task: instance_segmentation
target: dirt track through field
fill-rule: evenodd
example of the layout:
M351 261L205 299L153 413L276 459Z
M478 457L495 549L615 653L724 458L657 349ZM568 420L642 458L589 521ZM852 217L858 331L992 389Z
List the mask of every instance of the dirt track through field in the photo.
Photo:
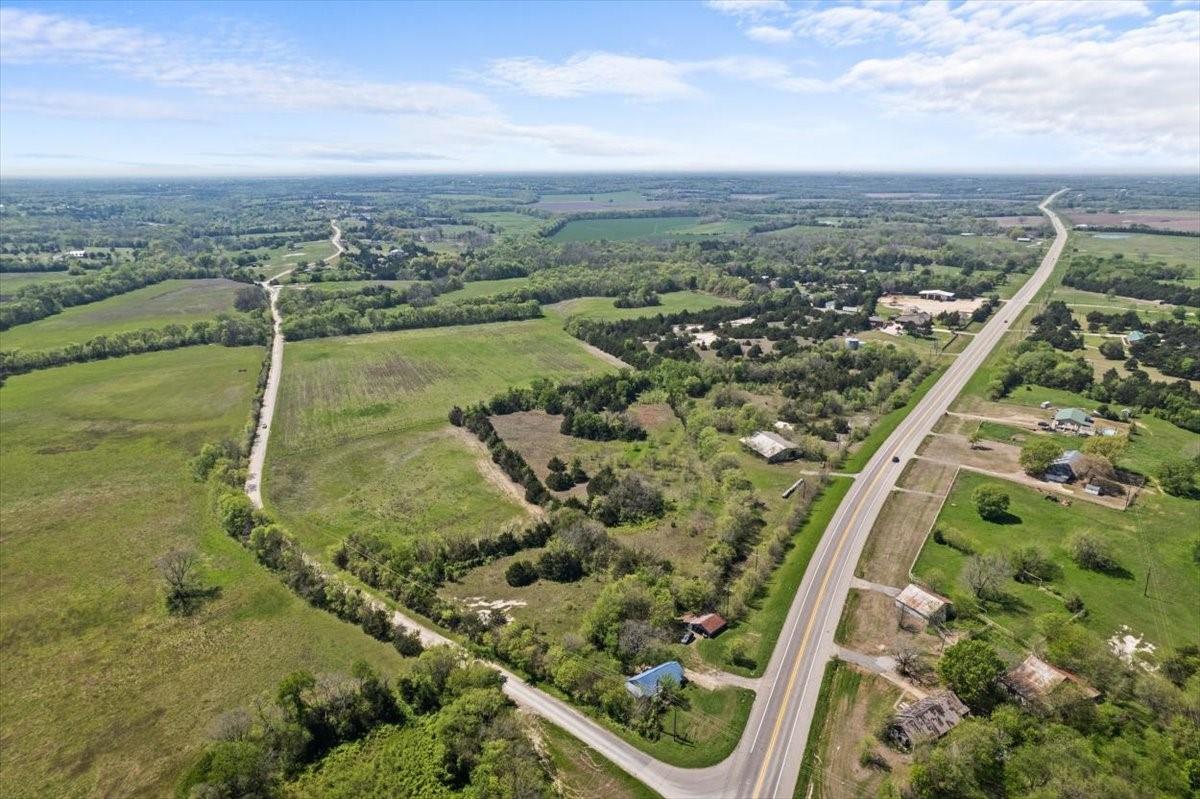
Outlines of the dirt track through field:
M464 428L451 427L452 435L461 441L476 457L476 468L485 481L509 497L531 515L540 519L546 516L544 508L526 500L524 491L508 477L492 459L485 445Z

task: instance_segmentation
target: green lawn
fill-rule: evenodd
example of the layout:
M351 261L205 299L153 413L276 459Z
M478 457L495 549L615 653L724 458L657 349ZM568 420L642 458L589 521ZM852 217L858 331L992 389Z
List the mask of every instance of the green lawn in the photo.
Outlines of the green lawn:
M1127 512L1077 500L1067 508L1026 487L963 471L959 476L936 523L945 533L980 553L1008 553L1021 546L1036 545L1063 569L1062 577L1054 582L1054 588L1065 597L1077 593L1087 606L1086 624L1105 637L1112 636L1123 624L1156 645L1172 647L1197 641L1196 586L1200 580L1200 569L1191 556L1196 537L1197 502L1160 495L1143 494ZM1033 587L1010 581L1006 589L1012 598L1012 606L1005 609L989 608L989 615L1024 638L1031 636L1033 618L1039 613L1064 609L1061 601ZM968 590L961 577L968 557L955 549L930 540L923 547L914 570L919 577L937 587L963 594ZM1073 535L1087 532L1107 542L1127 575L1115 576L1080 569L1071 559L1069 546ZM998 524L981 520L971 500L971 493L981 485L995 485L1011 497L1009 513L1019 521ZM1150 571L1149 595L1144 594Z
M703 222L699 217L680 216L676 217L646 217L586 219L570 221L551 238L555 241L563 242L586 241L603 239L614 241L694 235L736 232L748 229L751 223L732 220L720 222Z
M735 301L696 291L677 291L660 294L661 305L636 308L616 308L614 298L604 297L588 297L568 300L546 307L547 314L565 317L581 317L599 320L610 321L644 317L659 314L668 315L686 311L701 311L716 307L738 304Z
M367 637L357 628L304 604L220 530L210 512L207 488L192 481L186 464L203 442L240 434L263 353L260 348L197 347L71 366L11 378L0 391L0 517L4 521L0 548L0 659L0 776L6 797L165 796L199 749L215 716L249 703L295 668L347 672L355 659L365 658L389 674L404 666L394 650ZM201 554L206 582L221 593L189 618L167 616L153 560L175 547L193 547Z
M268 457L265 490L270 502L306 545L320 551L355 528L408 536L434 533L474 535L521 516L521 508L477 472L478 454L449 426L445 416L454 404L466 407L511 385L525 384L537 377L562 377L611 370L549 318L530 321L409 331L307 341L287 345L279 404Z
M596 718L604 726L649 755L669 764L689 768L698 768L718 764L732 752L740 738L754 700L754 692L743 688L728 687L712 691L690 684L679 691L684 708L668 711L664 718L664 732L658 740L650 740L627 728L613 722L605 716Z
M145 328L157 328L172 324L189 325L194 322L211 319L221 312L232 312L236 291L244 285L225 278L191 280L170 280L95 302L68 308L58 314L0 332L0 348L30 351L55 348L74 343L81 344L94 337Z
M749 676L761 676L773 651L781 629L809 562L832 517L852 484L850 478L833 478L811 509L808 520L793 540L794 544L782 563L769 580L764 594L745 619L734 624L717 638L698 641L697 650L707 662L725 670ZM752 668L729 664L728 647L737 639L745 640L749 656L756 662Z

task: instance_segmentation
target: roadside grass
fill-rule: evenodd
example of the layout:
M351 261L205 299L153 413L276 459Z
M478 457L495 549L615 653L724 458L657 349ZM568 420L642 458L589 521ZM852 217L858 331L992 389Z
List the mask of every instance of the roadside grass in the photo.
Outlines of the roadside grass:
M812 505L808 520L793 539L793 546L768 581L763 595L755 604L745 619L734 624L717 638L700 640L696 649L709 664L730 672L752 677L761 676L770 658L792 602L802 580L809 561L833 516L852 483L850 478L831 478L823 493ZM729 663L729 646L736 640L744 640L748 654L754 661L753 668Z
M616 308L614 298L604 297L588 297L569 300L544 306L547 315L568 318L578 317L604 321L611 321L679 313L685 311L701 311L716 307L735 305L735 301L696 291L679 291L660 294L661 305L636 308Z
M900 758L887 758L888 750L874 738L874 732L887 718L901 695L899 690L879 677L863 673L851 666L835 659L828 663L822 679L820 698L814 714L794 796L798 799L851 799L877 795L892 770L865 768L858 761L860 751L869 747L884 755L889 762Z
M265 490L268 501L304 543L319 553L354 528L399 535L480 534L521 516L521 510L501 489L490 484L475 466L480 454L452 432L446 417L452 405L468 406L512 385L526 384L536 377L558 378L612 371L551 319L420 330L304 341L286 345L279 405L268 453Z
M968 472L960 473L936 523L946 537L978 553L1008 554L1021 546L1036 546L1063 571L1051 587L1065 598L1078 593L1088 610L1084 623L1105 637L1113 635L1123 624L1161 647L1196 642L1195 593L1200 567L1191 557L1196 538L1196 502L1144 492L1126 512L1078 501L1067 507L1048 501L1039 492L1019 485ZM1064 610L1062 601L1036 587L1012 581L1006 584L1007 602L989 605L988 614L1026 639L1031 636L1033 619L1039 613ZM969 592L962 576L969 557L952 547L928 539L914 567L916 575L937 589L963 595ZM1107 542L1124 573L1113 575L1083 570L1070 557L1071 538L1084 532ZM999 524L981 520L971 499L972 491L984 485L997 487L1010 496L1009 514L1017 521Z
M10 378L0 395L4 411L0 424L0 513L5 533L0 545L0 659L0 772L7 796L165 796L206 739L210 724L220 713L250 703L295 668L345 672L360 657L390 675L405 667L395 651L326 613L308 607L221 530L212 514L206 486L193 482L187 464L202 443L240 434L264 351L260 348L197 347L64 367ZM154 560L177 546L194 548L202 555L204 583L221 592L189 618L166 614Z
M94 337L145 328L157 328L172 324L189 325L193 322L212 319L220 312L232 312L236 292L243 284L221 278L189 280L169 280L95 302L67 308L60 313L0 332L0 348L33 351L56 348L73 343L81 344Z
M856 449L841 466L840 471L855 473L860 471L905 418L937 382L947 368L944 364L934 370L915 387L909 399L904 405L889 412L876 421L866 438L861 441Z
M658 799L658 794L604 758L598 753L559 727L542 719L534 721L557 777L563 788L563 794L568 797L602 797L606 799Z

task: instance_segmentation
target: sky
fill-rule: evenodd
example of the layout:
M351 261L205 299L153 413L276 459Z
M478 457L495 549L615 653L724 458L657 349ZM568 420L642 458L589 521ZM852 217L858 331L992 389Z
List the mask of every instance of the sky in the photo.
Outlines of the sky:
M0 176L153 176L555 171L799 171L1180 172L1200 175L1200 0L1039 0L1035 2L787 2L783 0L710 0L706 2L176 3L0 2Z

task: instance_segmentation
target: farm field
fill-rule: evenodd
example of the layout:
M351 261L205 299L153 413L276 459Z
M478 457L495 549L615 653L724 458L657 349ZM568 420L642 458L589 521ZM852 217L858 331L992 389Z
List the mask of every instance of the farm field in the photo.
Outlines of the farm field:
M1078 501L1068 508L1046 500L1038 491L973 473L961 472L936 523L946 535L980 553L1008 553L1021 546L1037 545L1062 571L1062 577L1054 581L1054 589L1064 596L1079 594L1088 610L1085 623L1104 637L1113 636L1123 625L1158 646L1173 646L1189 641L1195 633L1194 589L1199 569L1190 552L1195 541L1194 507L1189 500L1145 493L1125 512ZM1063 610L1062 601L1032 586L1011 581L1004 587L1010 599L1000 608L989 608L989 615L1024 639L1033 635L1033 619L1040 613ZM917 576L937 590L962 595L968 591L961 579L968 557L950 547L927 540L914 569ZM1110 545L1122 570L1120 574L1105 574L1081 569L1069 556L1072 537L1084 533L1095 535ZM970 494L981 485L998 486L1012 498L1007 523L986 522L979 517ZM1149 595L1144 595L1148 569L1152 571Z
M1107 232L1083 233L1077 231L1072 234L1071 245L1081 253L1107 256L1121 254L1134 265L1144 259L1188 266L1195 270L1193 285L1200 283L1200 238L1196 237L1148 234L1142 233L1111 233Z
M484 223L496 226L505 235L519 235L535 233L545 222L545 220L526 214L508 211L500 212L469 213L469 218L479 223Z
M720 306L735 305L735 301L696 291L679 291L660 294L661 305L636 308L616 308L612 297L588 297L568 300L543 307L549 316L576 317L609 321L637 318L660 314L667 315L688 311L701 311Z
M64 309L61 313L33 322L17 326L0 333L0 348L31 351L59 347L74 343L83 343L94 337L145 328L159 328L170 324L189 325L195 321L208 320L223 312L232 312L236 292L243 284L221 278L191 280L169 280L95 302Z
M0 658L0 769L5 775L6 796L165 796L194 756L218 714L250 703L294 668L346 671L360 657L393 674L403 663L395 651L297 598L220 529L210 510L207 487L192 481L187 463L203 442L240 434L263 353L260 348L199 347L71 366L11 378L0 391L4 412L0 428L0 468L4 475L0 574L5 600L0 607ZM199 551L205 583L220 593L190 617L168 617L153 561L176 546Z
M568 223L551 237L554 241L563 242L600 240L619 241L640 239L663 238L680 236L739 232L748 229L750 223L741 224L735 220L720 222L703 222L701 217L680 216L676 217L654 217L610 218L575 220Z
M462 289L439 295L438 302L452 302L489 296L522 288L528 285L530 278L524 277L465 282Z
M63 271L41 272L0 272L0 303L10 301L14 293L19 289L29 285L36 285L67 281L76 278L64 270Z
M611 369L547 318L532 321L410 331L298 342L286 346L284 374L264 485L268 500L304 542L318 551L356 529L411 535L463 533L471 536L524 516L520 504L507 496L508 486L491 484L477 469L480 456L472 439L458 436L445 417L452 405L464 406L538 377L562 377L600 372Z
M1067 211L1067 215L1073 224L1087 224L1092 226L1115 227L1138 225L1145 225L1152 228L1175 231L1200 232L1200 211L1175 209L1132 209L1117 213L1107 212Z

